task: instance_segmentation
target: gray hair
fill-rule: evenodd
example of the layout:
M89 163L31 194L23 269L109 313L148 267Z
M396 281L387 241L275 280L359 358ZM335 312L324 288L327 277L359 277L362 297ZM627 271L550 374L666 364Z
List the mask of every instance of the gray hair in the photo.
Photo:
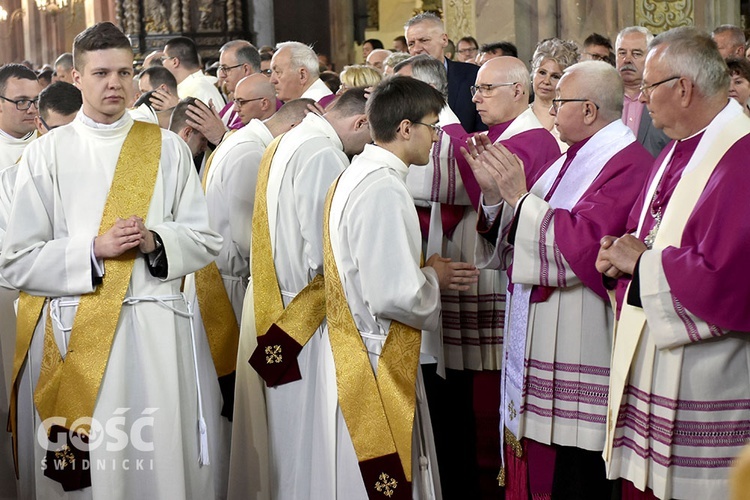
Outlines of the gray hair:
M669 69L671 74L678 75L689 79L704 96L711 97L728 91L730 81L730 77L725 63L717 49L716 44L709 35L692 27L678 27L656 36L649 45L649 53L661 45L665 46L660 55L659 61Z
M431 12L424 12L419 14L418 14L408 20L404 25L404 29L408 29L410 27L423 22L429 22L437 26L439 26L442 31L444 31L444 25L442 20L435 14Z
M276 46L277 52L283 49L288 49L290 54L290 66L292 69L305 68L313 79L319 77L319 62L315 51L309 46L299 42L294 41L280 42Z
M388 66L394 68L400 63L412 57L407 53L401 52L394 52L389 56L385 59L383 65Z
M230 50L234 50L236 59L239 64L248 64L256 73L260 72L260 55L256 47L251 43L245 40L233 40L224 44L220 49L220 53Z
M53 67L62 66L65 70L69 70L73 68L73 57L72 53L62 53L56 60Z
M437 89L445 99L448 90L447 73L443 63L426 54L421 54L409 58L399 63L393 70L397 73L402 67L411 66L413 77L430 85Z
M712 31L712 36L723 33L727 33L731 35L731 41L733 47L744 47L746 39L745 35L742 29L733 25L725 24L719 26Z
M618 71L608 63L601 61L585 61L574 64L565 69L564 74L574 76L585 84L581 87L584 94L576 97L589 99L599 106L599 112L607 121L611 122L621 118L623 107L624 86Z
M619 47L621 41L624 36L632 34L640 34L644 36L646 40L646 45L650 44L654 37L654 36L647 28L640 26L632 26L625 28L619 32L616 38L615 47Z
M573 41L562 40L558 38L550 38L540 42L537 46L532 59L532 68L531 73L534 74L545 60L552 60L558 64L562 70L576 63L579 58L578 46Z

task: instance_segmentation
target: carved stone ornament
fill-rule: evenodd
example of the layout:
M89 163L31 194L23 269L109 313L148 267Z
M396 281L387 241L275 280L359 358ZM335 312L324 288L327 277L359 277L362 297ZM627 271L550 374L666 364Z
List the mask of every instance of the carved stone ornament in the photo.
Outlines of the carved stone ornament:
M694 9L693 0L636 0L636 24L645 27L655 34L663 32L676 27L687 26L693 26Z

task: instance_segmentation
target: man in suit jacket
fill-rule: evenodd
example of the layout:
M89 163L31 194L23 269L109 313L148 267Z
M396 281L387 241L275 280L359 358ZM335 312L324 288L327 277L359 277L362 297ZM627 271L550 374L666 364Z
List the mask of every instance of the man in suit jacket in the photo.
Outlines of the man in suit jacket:
M431 13L422 13L408 20L405 26L405 35L410 55L427 54L440 61L445 65L448 77L448 104L458 117L462 125L467 132L471 132L487 129L478 116L471 96L470 87L474 84L479 67L476 65L448 60L444 57L443 50L448 44L448 38L442 22L439 17Z
M616 67L623 81L624 87L624 93L623 122L633 131L638 140L652 156L657 157L663 148L670 140L663 131L653 126L651 117L644 103L640 99L647 46L653 36L646 28L635 26L623 29L618 35L616 41ZM646 85L651 84L659 82L647 82Z

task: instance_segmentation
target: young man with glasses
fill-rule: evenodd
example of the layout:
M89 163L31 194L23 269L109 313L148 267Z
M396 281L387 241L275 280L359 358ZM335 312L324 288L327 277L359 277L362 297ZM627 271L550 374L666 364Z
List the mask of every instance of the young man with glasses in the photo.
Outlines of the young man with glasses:
M542 498L610 498L613 484L607 481L601 454L604 444L613 313L600 276L594 266L601 236L612 230L624 230L630 210L647 175L650 155L635 139L633 132L621 122L622 83L615 68L601 61L587 61L568 67L559 81L550 111L562 138L570 147L562 156L535 172L500 145L491 147L487 140L466 154L484 195L477 250L477 265L509 270L512 285L507 300L500 410L503 434L506 496Z
M25 66L18 64L8 64L0 68L0 167L9 166L17 162L26 146L36 137L35 130L35 120L38 110L37 106L39 94L42 90L37 80L36 74Z
M381 495L396 498L441 498L430 416L424 396L424 385L419 366L422 329L426 335L437 335L441 317L441 291L466 291L479 275L475 266L432 254L421 264L422 246L417 212L405 181L411 165L425 165L429 160L433 143L439 139L437 121L446 103L441 93L426 83L409 77L395 76L379 84L368 99L367 112L374 143L367 145L329 190L324 223L326 296L332 360L337 377L338 398L335 467L338 490L347 498L375 498Z

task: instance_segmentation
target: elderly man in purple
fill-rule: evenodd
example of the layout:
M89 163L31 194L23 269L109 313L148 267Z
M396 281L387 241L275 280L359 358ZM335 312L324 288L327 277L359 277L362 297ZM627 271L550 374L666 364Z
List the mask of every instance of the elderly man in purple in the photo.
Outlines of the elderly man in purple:
M515 497L609 498L613 484L607 481L601 453L604 446L613 313L602 281L594 266L602 235L624 230L629 213L653 160L621 120L623 87L616 70L605 62L589 61L570 66L559 81L551 109L562 140L571 146L565 154L539 171L528 167L507 149L485 143L465 153L485 196L478 226L477 265L508 269L512 283L505 329L504 360L500 408L505 443L506 494Z
M662 33L649 44L641 96L657 126L673 139L658 158L630 218L627 232L611 232L603 239L596 268L610 278L617 278L617 303L620 310L615 332L605 455L609 478L623 478L623 498L675 498L686 499L729 498L728 477L730 466L750 437L750 284L746 254L750 239L747 205L750 182L746 166L750 151L750 121L736 102L728 97L729 77L715 44L708 35L686 27Z

